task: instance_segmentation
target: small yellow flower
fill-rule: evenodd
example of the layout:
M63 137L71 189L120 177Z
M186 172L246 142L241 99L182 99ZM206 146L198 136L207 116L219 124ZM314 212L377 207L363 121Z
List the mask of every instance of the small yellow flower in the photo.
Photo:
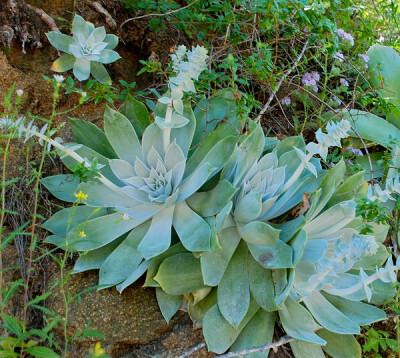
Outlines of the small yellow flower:
M105 354L105 352L103 348L102 350L100 343L96 343L95 348L93 354L92 358L93 357L100 357Z
M80 237L86 237L86 235L84 231L81 231L79 234Z
M82 201L87 199L88 198L88 194L84 194L81 190L78 194L75 194L75 196L78 200Z

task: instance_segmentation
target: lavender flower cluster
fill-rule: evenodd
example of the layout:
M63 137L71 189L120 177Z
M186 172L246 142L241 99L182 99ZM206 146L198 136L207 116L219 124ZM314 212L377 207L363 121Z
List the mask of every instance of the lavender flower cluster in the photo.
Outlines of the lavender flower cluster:
M314 71L310 73L306 73L302 78L302 83L307 87L312 87L312 88L314 92L318 92L318 88L317 83L320 79L320 76L318 72Z
M337 32L338 37L347 41L348 41L351 46L354 46L354 40L353 36L349 33L346 32L342 29L338 29Z

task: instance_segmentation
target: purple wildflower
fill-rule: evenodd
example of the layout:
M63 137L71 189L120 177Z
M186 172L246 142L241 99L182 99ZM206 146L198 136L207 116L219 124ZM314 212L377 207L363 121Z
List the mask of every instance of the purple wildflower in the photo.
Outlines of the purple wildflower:
M368 63L370 59L368 55L364 54L359 54L358 56L364 60L365 64L365 69L368 69Z
M332 100L337 102L339 106L340 105L342 104L342 102L337 96L333 96L332 99Z
M318 72L314 71L311 73L311 76L314 80L318 82L320 80L320 76Z
M342 78L340 78L339 82L340 80L340 85L348 87L349 85L348 81L346 79Z
M312 88L314 92L318 92L318 88L317 83L320 79L320 76L318 72L314 71L311 73L307 73L303 76L302 81L303 84L307 87L312 87Z
M353 153L354 155L359 156L363 156L363 152L360 149L351 147L346 147L345 150Z
M338 29L337 32L338 37L346 40L351 44L349 45L354 46L354 39L352 35L346 32L342 29Z
M290 105L291 103L291 98L288 96L287 96L283 98L281 102L282 105Z
M313 91L317 93L318 91L318 86L316 85L314 85L312 89L313 89Z
M344 62L344 55L342 53L338 52L336 52L336 54L332 57L335 59L341 61L339 62Z

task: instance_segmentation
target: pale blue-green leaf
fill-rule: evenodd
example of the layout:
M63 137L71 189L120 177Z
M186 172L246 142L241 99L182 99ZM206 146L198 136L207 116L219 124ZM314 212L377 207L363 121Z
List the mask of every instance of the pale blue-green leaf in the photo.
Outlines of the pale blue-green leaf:
M64 250L66 249L66 244L65 246L66 240L66 238L61 236L55 235L49 235L51 236L47 236L44 242L49 244L53 244Z
M175 140L178 145L182 150L185 156L188 156L189 149L192 145L192 141L195 130L196 124L196 119L193 113L190 102L185 101L184 106L183 115L189 122L181 128L173 128L171 131L171 141Z
M125 117L129 119L134 128L136 133L137 133L138 137L141 137L146 128L150 125L150 120L148 111L145 105L135 99L129 94L128 94L121 110L121 112Z
M358 270L362 268L365 270L373 270L377 267L382 267L386 260L391 256L391 252L384 245L380 243L378 243L378 247L377 251L374 255L362 256L360 260L356 261L356 262L351 269Z
M144 260L136 269L136 270L131 273L128 277L128 278L118 285L116 286L117 290L121 293L127 287L133 283L138 279L145 273L149 266L150 266L151 260Z
M200 265L200 260L194 257L194 255L190 253L181 253L169 257L164 260L159 267L157 274L153 279L158 282L163 290L168 294L173 295L180 295L189 293L206 287L203 282Z
M301 160L295 150L294 150L283 153L279 158L279 162L278 166L280 167L284 167L285 169L285 181L289 180L301 164Z
M276 147L276 152L278 157L282 156L285 153L293 150L293 147L296 147L302 150L306 149L305 148L305 144L304 139L302 136L295 136L291 137L288 137L279 142L277 146Z
M275 282L275 303L277 307L281 307L281 306L286 300L289 295L291 290L293 286L295 275L295 269L286 269L282 271L285 271L284 274L280 275L275 274L280 270L275 270L274 274L272 275Z
M75 194L77 188L80 183L80 179L76 179L70 174L66 175L62 174L58 174L60 175L51 176L41 179L40 182L58 199L68 202L75 202L77 199L74 194Z
M66 236L67 232L74 227L79 225L91 219L107 215L107 209L103 208L96 208L90 207L83 205L63 209L57 212L49 219L40 226L51 232L60 236Z
M110 159L117 158L116 154L103 131L99 129L96 125L90 122L83 120L73 118L69 118L69 121L73 135L76 142L84 145L100 154L105 157Z
M112 82L111 78L103 64L99 62L91 61L90 67L90 71L93 77L99 82L103 84L111 85Z
M305 216L298 216L298 217L292 220L284 222L285 223L280 224L270 223L270 225L276 229L280 230L280 234L279 239L284 242L286 243L292 239L301 229L304 225L306 221L304 217Z
M103 51L102 49L98 62L105 64L109 64L116 61L120 59L121 57L117 52L109 49L104 49Z
M153 123L146 128L143 134L142 139L142 148L143 158L146 158L152 147L159 153L161 157L164 157L163 138L163 132L161 128L159 128L157 124Z
M258 263L260 263L263 267L268 268L288 268L293 267L292 256L293 258L293 252L291 246L288 245L279 240L275 245L269 246L261 246L248 244L251 253Z
M276 312L265 312L264 310L260 309L252 318L246 326L242 331L230 349L233 352L251 348L264 345L272 342L274 331L275 326ZM269 349L261 352L250 353L246 354L246 358L264 358L268 356Z
M183 247L182 242L178 242L178 243L172 246L167 250L161 254L151 259L150 262L147 272L146 279L144 285L144 287L159 287L159 284L154 280L154 276L157 274L159 266L163 261L165 259L170 256L172 256L179 253L184 253L188 251Z
M135 172L134 167L130 164L124 160L118 159L111 159L109 162L110 167L116 176L122 181L125 179L127 179L137 175Z
M277 310L274 298L275 297L274 284L272 279L271 270L263 268L251 255L248 255L248 262L249 284L251 295L262 308L266 311L272 312Z
M325 341L315 334L314 331L320 328L306 308L289 296L286 300L282 305L280 310L278 311L281 322L284 329L288 335L296 339L307 342L325 345Z
M306 342L298 340L295 340L290 342L290 346L294 355L294 358L325 358L325 355L320 345L314 343Z
M344 227L351 222L354 218L356 205L354 201L351 200L346 202L340 203L330 208L321 214L313 220L306 223L303 228L307 233L309 240L313 239L317 239L331 235L335 233L340 229Z
M215 305L206 312L203 321L203 333L207 344L208 350L220 354L224 353L232 345L243 329L254 315L259 309L258 305L253 299L250 302L249 310L237 329L234 328L222 315L217 305Z
M99 277L99 284L102 285L113 286L123 281L134 271L135 271L142 261L143 257L139 251L138 246L149 228L150 222L146 222L133 229L121 243L107 258L100 268Z
M104 39L103 41L108 43L107 47L105 48L112 50L118 45L119 41L119 37L113 34L106 34Z
M101 266L107 258L115 249L121 242L125 237L123 236L98 249L84 253L81 253L75 264L73 269L73 273L78 273L94 269L100 269Z
M331 295L327 293L323 293L324 297L334 306L345 315L355 322L359 325L368 325L378 321L386 319L386 315L384 311L380 309L369 304L351 300L337 296Z
M64 54L59 58L52 63L51 70L55 71L60 73L68 71L72 69L76 60L74 56L69 54Z
M195 325L195 323L202 324L205 315L208 310L212 307L217 304L217 290L216 288L211 290L209 294L203 299L195 304L193 303L195 299L189 299L188 308L188 314Z
M237 232L236 227L230 227L232 228L223 229L218 235L219 242L221 247L218 249L211 252L207 252L203 254L200 258L202 271L205 284L212 286L217 286L221 279L232 257L232 256L238 245L240 240L240 237Z
M322 339L326 340L327 344L321 348L333 358L362 358L362 353L360 345L357 341L353 335L346 335L333 333L327 330L323 329L316 332Z
M130 196L122 192L121 190L115 191L107 187L103 183L89 182L81 183L78 187L78 192L81 191L89 196L84 201L85 204L90 206L99 207L103 206L110 207L117 207L119 204L123 207L127 207L140 204L139 202L134 199Z
M321 212L332 196L334 192L339 185L342 181L346 170L346 166L342 160L331 169L329 171L324 177L321 182L318 189L321 189L321 194L317 203L315 207L312 211L310 209L307 215L307 220L310 221L314 218Z
M156 290L156 298L162 314L167 323L169 323L171 319L176 313L179 309L182 303L183 297L182 295L170 295L164 292L161 288L157 287Z
M215 93L210 99L205 99L199 102L194 111L197 120L196 127L196 131L193 140L194 145L198 144L210 131L214 130L219 123L223 120L228 120L234 128L235 126L239 131L241 127L241 122L236 117L236 103L234 99L235 93L230 89L226 89Z
M225 225L227 221L231 211L233 204L233 202L231 201L227 203L227 204L216 216L215 229L216 233L219 233Z
M252 191L246 195L242 198L237 200L235 204L235 208L233 212L233 217L234 215L236 221L243 223L248 223L256 219L260 216L262 208L262 196L259 192Z
M305 230L301 230L290 242L291 247L292 245L293 253L293 265L295 266L302 258L305 248L307 241L307 234Z
M248 310L250 302L250 294L247 264L248 258L248 250L246 245L242 240L233 255L218 286L218 306L221 313L224 317L233 327L237 328L245 316Z
M195 212L183 201L176 205L173 220L173 225L182 243L188 250L193 252L210 251L210 245L211 229L205 220Z
M327 240L308 240L306 244L302 258L301 262L309 262L314 263L321 259L325 253L327 248Z
M244 177L255 162L258 160L262 153L264 144L264 133L260 125L249 121L250 132L246 136L244 140L239 147L241 151L238 159L237 164L234 175L233 182L234 186L240 186L241 183Z
M189 176L203 163L207 162L211 164L219 170L225 165L234 149L238 138L237 134L233 128L229 124L224 123L208 134L200 144L188 161L186 166L185 177Z
M162 211L165 207L163 204L154 203L144 204L140 203L139 205L135 203L134 199L132 198L133 203L134 207L115 206L115 209L124 213L125 213L133 218L140 220L146 220L151 218Z
M190 176L185 178L182 182L179 188L180 194L178 198L178 202L182 201L189 197L197 191L209 178L215 170L215 166L208 162L204 162L197 168L194 171Z
M49 41L54 47L63 52L69 53L69 45L74 44L74 40L73 38L59 32L55 31L51 31L47 33L46 34L46 35Z
M144 258L149 259L160 254L168 249L170 245L171 241L171 234L172 224L175 206L171 207L167 207L162 210L153 216L150 227L147 233L138 247Z
M323 177L323 173L319 173L318 179L313 176L314 175L309 175L303 178L298 179L295 184L288 189L277 201L274 205L272 211L271 209L263 219L270 220L279 216L285 213L297 205L302 202L304 193L311 193L316 190L321 181Z
M89 27L87 22L80 16L76 14L75 15L72 24L72 32L75 36L78 34L82 35L85 39L88 38L89 34Z
M260 221L254 221L242 226L238 225L238 231L241 237L248 243L254 245L267 246L276 245L279 239L280 230L275 229L268 224Z
M142 148L135 131L129 120L122 114L113 110L107 105L104 116L104 125L105 133L111 145L117 154L119 158L124 160L134 166L136 157L141 158Z
M143 222L133 219L122 220L122 213L115 213L113 214L107 215L87 221L81 226L74 228L69 232L67 237L70 247L79 251L90 251L102 247L134 228ZM84 230L86 237L81 237L79 233Z
M83 81L88 79L90 75L91 69L91 62L82 56L81 58L76 59L76 60L73 67L73 72L75 76L79 81Z
M306 306L311 313L315 318L319 324L328 330L335 333L344 334L359 334L360 328L358 324L349 318L336 308L318 291L315 291L309 296L303 299Z
M221 180L214 189L206 192L200 192L196 193L187 199L186 201L189 206L198 213L204 217L213 216L218 214L227 204L238 189L232 186L232 184L225 180Z

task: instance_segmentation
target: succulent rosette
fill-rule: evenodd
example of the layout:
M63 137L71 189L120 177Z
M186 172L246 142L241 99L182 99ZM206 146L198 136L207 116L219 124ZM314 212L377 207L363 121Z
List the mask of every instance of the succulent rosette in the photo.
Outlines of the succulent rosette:
M59 32L53 31L46 34L51 44L60 51L65 52L62 56L53 63L51 69L57 72L65 72L72 69L75 76L79 81L87 80L91 74L98 81L105 84L111 84L111 79L104 65L117 61L121 57L114 50L118 44L118 37L112 34L107 34L104 27L95 28L93 24L86 22L80 15L75 15L72 24L72 31L73 37L68 36Z

